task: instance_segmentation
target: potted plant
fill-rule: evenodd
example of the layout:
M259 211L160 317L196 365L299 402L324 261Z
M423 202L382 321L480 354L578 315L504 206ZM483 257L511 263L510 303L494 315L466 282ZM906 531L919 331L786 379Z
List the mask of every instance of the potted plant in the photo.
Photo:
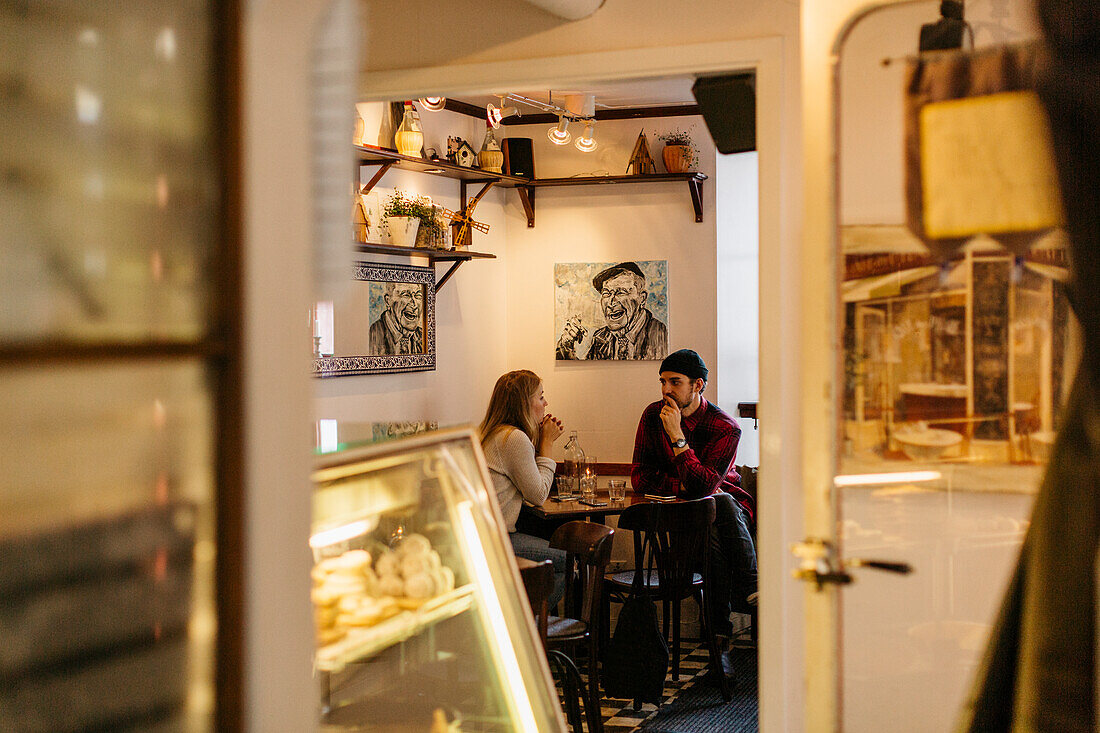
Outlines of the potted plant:
M445 227L437 213L437 208L428 197L414 196L398 189L387 199L383 212L391 243L400 246L434 246L441 249L444 242Z
M688 132L678 129L679 128L660 134L656 137L665 143L662 153L663 160L667 171L671 173L681 173L693 170L699 159L699 150Z

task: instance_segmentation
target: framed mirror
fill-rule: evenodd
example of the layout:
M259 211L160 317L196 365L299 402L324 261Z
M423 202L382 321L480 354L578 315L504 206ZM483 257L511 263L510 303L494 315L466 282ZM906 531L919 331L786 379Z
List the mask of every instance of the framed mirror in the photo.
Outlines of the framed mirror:
M436 362L435 347L435 274L433 268L404 265L355 262L354 278L357 282L347 298L333 307L331 320L319 331L315 321L315 338L321 337L322 353L332 354L313 359L314 375L324 377L434 370Z

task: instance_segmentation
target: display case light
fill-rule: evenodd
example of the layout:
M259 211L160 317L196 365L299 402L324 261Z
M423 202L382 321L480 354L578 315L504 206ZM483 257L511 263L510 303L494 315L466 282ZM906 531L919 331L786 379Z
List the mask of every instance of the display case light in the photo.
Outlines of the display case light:
M309 540L310 548L319 549L343 542L366 534L374 529L374 525L367 520L360 520L323 530L312 535Z

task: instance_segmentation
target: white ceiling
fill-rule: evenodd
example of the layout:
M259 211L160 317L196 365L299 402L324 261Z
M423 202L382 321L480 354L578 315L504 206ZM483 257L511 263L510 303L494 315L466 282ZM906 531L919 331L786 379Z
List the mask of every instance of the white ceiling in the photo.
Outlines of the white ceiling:
M552 89L553 103L565 107L565 96L575 94L595 94L596 110L688 104L696 104L691 91L694 77L667 78L590 84L582 89ZM510 92L545 103L550 102L551 90L503 90L499 93ZM483 107L489 103L500 104L498 97L490 95L476 96L460 96L460 101ZM540 110L526 106L520 106L524 113L536 113Z

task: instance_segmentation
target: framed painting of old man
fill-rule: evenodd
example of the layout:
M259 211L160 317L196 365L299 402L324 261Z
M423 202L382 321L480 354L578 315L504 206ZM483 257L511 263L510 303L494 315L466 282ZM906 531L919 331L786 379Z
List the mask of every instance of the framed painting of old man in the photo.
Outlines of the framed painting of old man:
M435 368L435 284L433 268L402 265L356 262L354 274L355 282L346 298L334 307L332 339L335 355L314 359L314 373L320 376L333 376L430 370Z
M661 360L667 355L668 290L666 261L626 261L615 263L556 263L554 268L555 290L555 352L557 360Z

